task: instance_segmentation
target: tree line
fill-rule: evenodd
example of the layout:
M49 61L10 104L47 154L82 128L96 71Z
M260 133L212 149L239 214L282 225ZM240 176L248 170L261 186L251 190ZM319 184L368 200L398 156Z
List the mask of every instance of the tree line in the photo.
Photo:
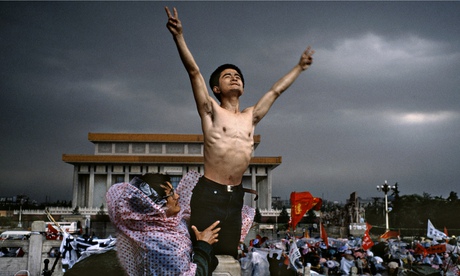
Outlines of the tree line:
M397 191L391 195L389 203L389 229L395 231L400 231L402 236L426 236L427 230L427 223L429 219L437 230L444 231L445 229L449 236L460 234L460 222L459 218L460 206L460 201L456 192L451 191L447 198L443 198L438 196L432 196L426 192L421 195L415 194L400 196ZM385 232L385 206L380 202L375 201L365 206L366 214L366 221L373 226L372 232Z

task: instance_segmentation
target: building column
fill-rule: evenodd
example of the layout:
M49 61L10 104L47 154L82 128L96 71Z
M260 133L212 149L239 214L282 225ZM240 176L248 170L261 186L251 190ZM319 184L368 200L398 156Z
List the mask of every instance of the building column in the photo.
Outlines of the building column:
M266 197L267 206L266 206L268 210L271 210L272 208L272 170L271 168L267 168L267 192Z
M251 169L251 189L258 191L257 190L257 184L256 173L257 169L254 165ZM251 201L251 207L256 208L257 208L256 203L256 201L252 200Z
M106 182L106 194L110 188L112 184L112 167L113 166L110 165L106 166L107 177ZM105 197L103 201L103 202L105 210L107 210L107 203Z
M130 174L129 170L130 172L130 167L129 165L125 165L124 168L124 173L125 171L124 178L124 182L125 182L129 183L130 181L130 176L129 172Z
M94 166L92 165L90 165L90 174L89 181L88 196L88 200L86 204L86 207L91 208L93 208L94 192L94 174L95 176L94 170Z
M79 196L78 187L78 175L79 167L78 165L74 165L73 183L73 191L72 204L72 208L76 208L78 201Z
M112 183L112 166L108 165L109 166L106 166L107 177L106 186L106 193L109 190L112 184L111 181Z

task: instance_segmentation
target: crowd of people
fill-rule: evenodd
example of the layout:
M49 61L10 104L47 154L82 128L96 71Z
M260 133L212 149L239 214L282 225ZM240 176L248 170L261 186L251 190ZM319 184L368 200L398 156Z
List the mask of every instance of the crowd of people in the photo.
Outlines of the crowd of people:
M256 238L250 240L248 245L241 244L239 258L242 268L242 275L248 276L259 275L359 275L441 275L456 276L460 275L459 243L454 236L448 240L438 241L423 239L413 239L409 242L398 239L383 240L376 242L373 247L363 251L361 238L352 236L346 239L338 239L328 238L328 246L319 238L292 237L288 231L283 239L271 239L257 235ZM293 254L292 246L298 249L298 255Z
M194 99L201 122L204 142L204 173L190 172L184 177L175 189L166 175L146 174L134 178L128 183L119 183L112 186L106 196L110 219L117 229L117 253L124 270L130 275L211 275L218 264L217 255L231 255L240 261L243 275L296 275L303 273L326 275L397 275L405 270L410 271L419 266L429 268L435 273L460 276L458 266L458 247L456 238L441 252L420 248L431 248L420 242L408 243L388 241L377 243L375 248L384 247L379 251L363 249L361 238L331 239L325 244L321 239L298 238L287 233L284 239L271 240L259 235L247 244L241 243L237 252L238 241L245 237L254 217L254 209L244 205L244 193L257 193L242 186L243 176L249 165L254 150L254 129L276 101L312 63L314 51L309 47L301 54L300 60L265 93L255 105L241 109L239 99L244 93L244 76L237 66L230 64L221 65L210 75L209 90L197 64L185 41L182 24L177 9L165 7L168 20L167 25L190 81ZM211 90L216 99L211 97Z
M201 175L197 172L191 171L184 176L175 190L170 183L167 175L149 174L134 178L131 182L113 185L107 194L107 200L110 218L118 229L117 242L117 253L124 270L130 275L211 275L218 264L214 253L211 245L219 239L218 221L200 233L194 225L189 225L190 209L189 203L193 190ZM303 231L299 238L288 231L282 234L277 232L275 239L256 235L246 244L240 241L236 258L240 261L242 276L287 275L380 275L384 276L409 275L435 275L460 276L459 245L455 236L446 240L413 239L409 242L405 239L397 239L381 240L365 250L362 238L350 236L346 239L327 238L327 244L320 238L307 238L308 232ZM255 213L253 209L245 205L241 214L243 223L240 240L244 241L250 230ZM202 241L199 248L192 240L189 234L190 230L194 231L197 241ZM165 177L157 181L155 177Z

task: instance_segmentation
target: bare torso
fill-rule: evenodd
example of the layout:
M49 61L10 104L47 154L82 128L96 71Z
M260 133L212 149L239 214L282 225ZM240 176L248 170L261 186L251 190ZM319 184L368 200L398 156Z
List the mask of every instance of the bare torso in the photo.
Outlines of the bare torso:
M254 133L253 114L253 108L248 108L241 112L232 112L220 107L213 108L213 116L210 115L202 120L202 125L204 137L204 176L209 179L218 183L226 185L241 185L243 173L247 170L254 148L254 142L253 137Z
M204 137L204 165L205 169L204 176L213 181L226 185L237 185L241 184L243 174L247 170L253 152L254 144L253 138L255 125L263 118L277 98L292 84L302 71L306 70L312 64L312 56L314 52L309 47L303 52L299 61L289 72L278 80L260 99L255 105L239 112L239 98L244 92L244 81L240 71L234 66L228 66L220 72L218 83L210 84L212 92L220 94L219 99L222 106L218 105L216 101L210 97L206 84L199 68L185 42L182 30L182 24L178 17L177 11L174 7L174 15L165 7L168 18L167 28L172 34L182 61L190 79L195 100L201 120Z

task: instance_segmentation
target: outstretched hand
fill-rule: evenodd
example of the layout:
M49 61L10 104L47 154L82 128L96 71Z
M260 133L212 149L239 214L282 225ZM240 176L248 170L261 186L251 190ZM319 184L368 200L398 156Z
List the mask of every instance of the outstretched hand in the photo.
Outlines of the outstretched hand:
M201 232L193 225L191 227L195 234L197 240L201 240L206 242L210 244L211 245L217 242L218 242L218 232L219 232L221 228L216 228L220 221L216 221L210 226Z
M305 70L312 64L313 60L312 55L313 55L315 51L310 49L312 48L309 45L304 52L303 52L299 62L299 66L303 69L301 70Z
M168 18L168 20L167 27L171 34L176 35L182 34L182 26L181 22L178 17L178 13L176 8L173 8L174 13L174 17L171 13L168 7L165 7L165 10L167 14Z

